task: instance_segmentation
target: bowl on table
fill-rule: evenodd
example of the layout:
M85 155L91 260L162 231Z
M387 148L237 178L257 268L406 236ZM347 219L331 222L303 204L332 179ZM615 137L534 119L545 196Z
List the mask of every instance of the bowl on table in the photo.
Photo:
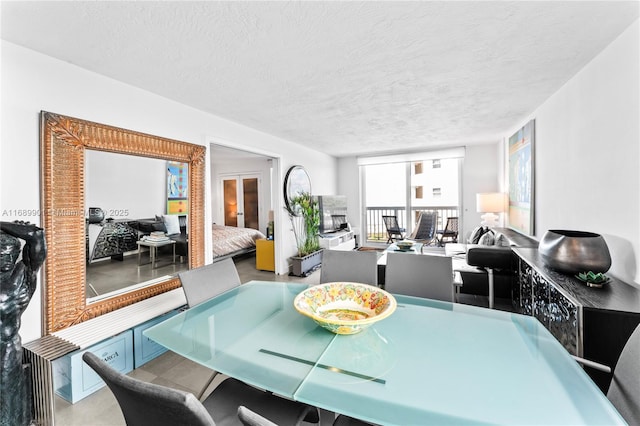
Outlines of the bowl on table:
M407 251L412 250L413 247L415 243L414 241L402 240L397 242L396 241L396 245L399 250L403 251Z
M388 317L395 311L397 304L395 298L387 292L377 287L361 283L343 282L332 282L310 287L297 295L294 301L294 307L301 314L309 317L326 329L337 334L356 334L378 321Z

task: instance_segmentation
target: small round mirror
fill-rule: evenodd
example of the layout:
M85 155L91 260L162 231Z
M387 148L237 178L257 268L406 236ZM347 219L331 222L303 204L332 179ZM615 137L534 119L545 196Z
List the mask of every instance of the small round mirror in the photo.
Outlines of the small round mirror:
M290 168L285 175L284 184L284 198L287 210L296 217L297 213L292 209L292 199L304 193L311 193L311 184L310 179L304 167L297 165Z

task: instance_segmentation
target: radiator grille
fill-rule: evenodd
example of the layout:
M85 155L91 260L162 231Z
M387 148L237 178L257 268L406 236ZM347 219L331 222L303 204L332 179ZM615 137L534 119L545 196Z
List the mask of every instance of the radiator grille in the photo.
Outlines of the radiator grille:
M56 332L23 345L23 352L24 362L31 364L33 397L34 401L34 421L36 425L46 426L55 425L54 388L52 366L54 360L77 350L87 348L108 338L172 310L185 305L186 301L182 288L178 288L153 297Z
M52 369L52 361L78 349L78 346L63 340L55 336L49 335L23 345L23 355L25 363L31 364L33 403L34 414L36 424L41 425L53 425L55 409L54 404L54 389Z

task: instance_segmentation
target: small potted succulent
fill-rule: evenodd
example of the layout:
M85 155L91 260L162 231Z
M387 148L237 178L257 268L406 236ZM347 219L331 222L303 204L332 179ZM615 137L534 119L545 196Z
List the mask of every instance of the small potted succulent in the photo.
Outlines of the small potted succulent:
M592 271L585 272L581 272L575 276L586 284L587 286L600 288L609 281L609 278L604 274L600 272L596 273Z

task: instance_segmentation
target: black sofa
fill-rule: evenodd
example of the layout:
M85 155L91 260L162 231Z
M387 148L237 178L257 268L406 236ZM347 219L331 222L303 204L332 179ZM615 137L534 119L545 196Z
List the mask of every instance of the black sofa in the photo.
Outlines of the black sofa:
M511 246L491 246L475 244L467 244L466 260L469 265L484 268L490 268L494 270L494 298L511 299L512 295L512 288L517 270L516 258L510 247L538 247L538 241L534 239L507 228L493 228L494 232L503 234L510 242ZM461 294L488 296L489 290L487 274L483 274L461 271L460 274L463 284L460 290Z
M176 242L175 249L175 254L183 258L188 256L188 236L187 231L186 216L179 216L180 229L180 233L170 234L166 236ZM148 235L152 232L157 231L166 232L167 230L163 221L159 218L150 218L146 219L140 219L130 226L134 227L143 235ZM167 247L159 247L161 252L168 249Z

